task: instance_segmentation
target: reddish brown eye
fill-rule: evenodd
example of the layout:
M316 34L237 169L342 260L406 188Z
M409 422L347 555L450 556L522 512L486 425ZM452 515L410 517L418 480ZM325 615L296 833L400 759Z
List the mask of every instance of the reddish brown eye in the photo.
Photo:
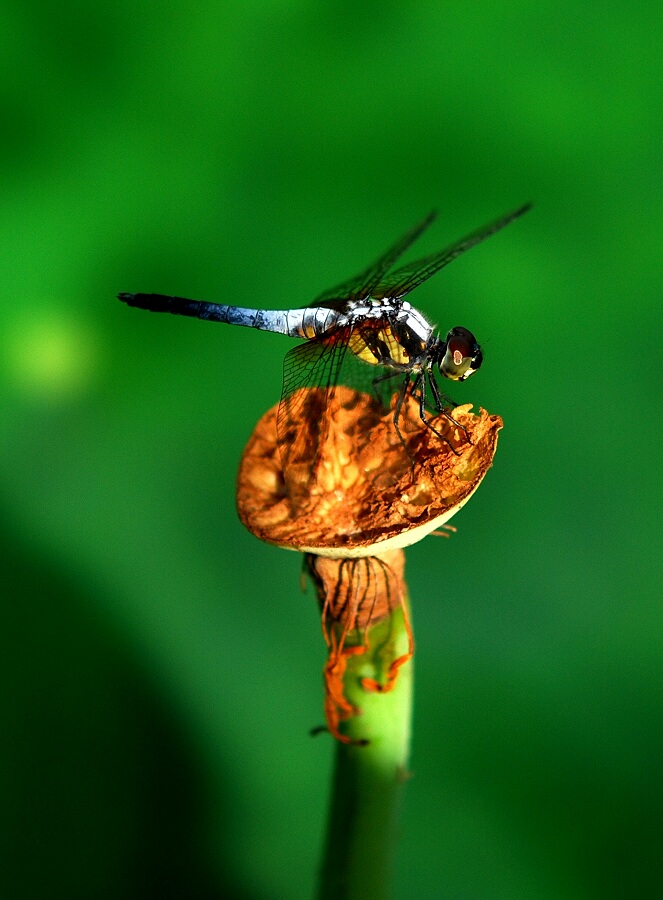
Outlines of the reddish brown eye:
M480 348L472 332L462 326L457 326L449 331L446 341L441 346L444 352L438 364L441 373L444 377L457 381L465 380L478 370L482 362L482 356Z
M468 340L462 337L453 337L448 344L448 349L452 354L455 365L460 365L464 358L472 356L473 348Z

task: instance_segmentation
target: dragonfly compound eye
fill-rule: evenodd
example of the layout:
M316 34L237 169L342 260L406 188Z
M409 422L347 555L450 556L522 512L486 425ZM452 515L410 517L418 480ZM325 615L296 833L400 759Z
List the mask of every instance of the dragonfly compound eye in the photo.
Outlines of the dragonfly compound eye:
M468 330L462 327L456 327L449 332L445 343L445 352L439 364L440 370L443 376L452 380L465 380L477 371L481 364L483 359L481 350L473 334Z

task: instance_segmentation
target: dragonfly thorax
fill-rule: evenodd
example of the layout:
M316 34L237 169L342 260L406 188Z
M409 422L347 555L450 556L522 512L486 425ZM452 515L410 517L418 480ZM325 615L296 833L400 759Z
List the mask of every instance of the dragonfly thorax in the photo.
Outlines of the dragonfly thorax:
M431 353L436 351L439 340L435 335L432 327L421 313L411 307L409 303L384 299L380 300L367 300L351 305L343 317L343 324L351 327L352 331L348 344L350 350L365 362L403 371L416 371L428 367Z

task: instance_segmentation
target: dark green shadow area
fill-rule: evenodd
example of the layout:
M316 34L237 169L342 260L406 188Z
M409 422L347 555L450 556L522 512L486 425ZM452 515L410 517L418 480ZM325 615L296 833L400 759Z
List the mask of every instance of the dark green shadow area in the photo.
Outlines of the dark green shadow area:
M0 711L4 733L0 748L1 833L0 894L3 898L187 898L207 900L224 897L252 900L254 896L237 884L223 850L205 855L210 796L215 796L221 821L232 822L232 799L224 786L206 784L204 768L172 715L122 641L92 611L95 607L80 584L51 561L46 561L4 532L0 533L0 565L3 587L3 623L0 633Z

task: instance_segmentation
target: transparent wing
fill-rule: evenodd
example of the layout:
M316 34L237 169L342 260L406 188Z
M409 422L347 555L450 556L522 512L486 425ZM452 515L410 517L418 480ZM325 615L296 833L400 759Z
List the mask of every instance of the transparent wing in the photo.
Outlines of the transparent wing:
M326 305L337 308L331 301L363 299L373 295L373 290L397 260L428 227L436 217L436 212L431 212L418 224L402 237L370 266L360 274L324 292L312 302L310 306L322 306Z
M329 460L333 442L331 435L334 429L333 412L337 386L342 384L373 398L372 415L379 416L390 410L391 397L401 389L405 375L399 372L394 378L394 373L380 365L370 364L362 360L352 351L350 344L354 329L349 325L323 341L308 341L293 348L285 357L282 395L277 418L277 443L289 500L299 509L316 502L311 492L323 457ZM375 328L377 324L364 322L357 328L364 336L366 328ZM361 336L354 334L354 341L361 340Z
M506 226L529 210L532 204L527 204L463 238L459 241L438 252L407 264L384 276L374 286L371 296L377 299L386 298L398 299L406 295L459 256Z
M348 351L349 327L326 341L308 341L295 347L287 353L284 362L283 389L277 417L277 444L290 502L297 508L302 509L311 502L310 490L319 462L319 454L330 428L328 411L330 401L333 397L343 360Z
M382 365L365 361L356 354L363 349L365 353L372 335L379 331L379 338L383 343L389 340L390 324L380 319L363 321L355 326L349 325L320 340L310 340L296 346L287 353L284 362L283 385L279 415L292 419L298 419L298 404L303 403L303 394L313 388L331 395L337 384L344 384L355 389L373 394L376 399L383 399L385 392L377 389L376 384L390 381L383 376L396 371ZM394 377L391 384L396 384L398 378ZM389 396L394 391L386 391Z
M333 340L321 341L310 340L291 349L286 355L284 363L283 385L281 403L289 401L293 395L302 389L317 387L325 390L332 389L337 382L340 369L348 344L350 328L342 330L348 334L335 334Z

